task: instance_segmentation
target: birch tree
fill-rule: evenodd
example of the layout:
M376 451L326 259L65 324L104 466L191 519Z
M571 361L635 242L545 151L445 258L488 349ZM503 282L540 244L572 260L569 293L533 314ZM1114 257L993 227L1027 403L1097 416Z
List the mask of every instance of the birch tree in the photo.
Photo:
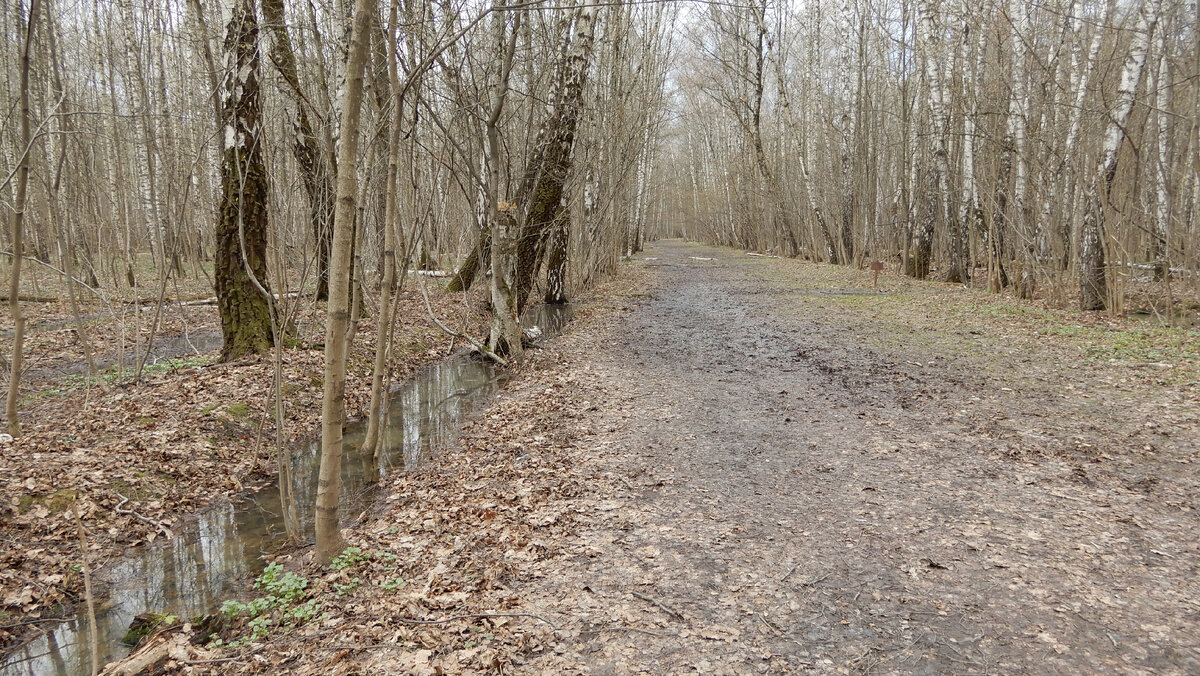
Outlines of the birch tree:
M1085 199L1085 209L1080 237L1080 307L1084 310L1104 310L1109 304L1106 262L1106 208L1112 189L1118 166L1119 152L1127 134L1126 127L1146 63L1150 41L1159 19L1162 0L1149 0L1138 9L1138 20L1121 76L1115 100L1110 111L1099 163L1088 184Z
M238 0L234 6L225 41L227 65L223 88L225 125L220 134L222 145L222 198L219 212L214 278L224 340L220 359L227 361L269 350L273 342L272 338L266 253L268 220L267 196L268 186L263 154L262 116L260 102L258 30L254 0Z

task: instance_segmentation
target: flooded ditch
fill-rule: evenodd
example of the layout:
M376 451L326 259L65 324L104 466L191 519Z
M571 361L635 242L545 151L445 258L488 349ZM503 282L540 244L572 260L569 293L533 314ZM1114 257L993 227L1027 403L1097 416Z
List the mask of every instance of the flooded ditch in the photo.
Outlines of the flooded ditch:
M223 600L234 597L265 565L263 557L286 544L278 486L273 485L240 502L217 505L187 520L171 540L140 548L94 573L102 595L96 602L101 664L121 657L127 649L121 641L134 617L146 611L189 617L215 612ZM352 517L371 499L374 485L391 474L409 470L438 449L452 442L466 416L488 400L502 384L503 372L468 355L461 354L424 369L392 390L380 461L359 450L367 427L365 421L347 425L343 458L343 518ZM90 673L88 622L82 615L45 629L45 634L9 654L0 670L0 676L72 676ZM295 495L303 534L311 538L320 448L317 439L302 448L292 449ZM523 324L538 326L546 337L557 335L571 318L571 306L540 306L527 313Z

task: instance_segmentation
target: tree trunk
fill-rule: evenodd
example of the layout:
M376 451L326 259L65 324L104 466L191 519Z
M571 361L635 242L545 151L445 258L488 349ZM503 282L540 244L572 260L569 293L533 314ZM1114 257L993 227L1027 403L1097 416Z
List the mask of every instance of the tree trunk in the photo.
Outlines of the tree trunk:
M340 502L346 368L349 317L350 263L354 225L356 215L358 142L363 86L363 76L370 26L376 10L374 0L356 0L346 68L346 87L342 103L340 142L337 167L337 200L334 214L333 237L330 259L322 417L322 444L316 504L316 560L324 564L343 549L344 543L339 526L338 513Z
M383 275L380 286L376 338L376 348L373 366L368 425L362 449L379 457L381 448L381 430L387 419L386 395L384 388L390 350L389 339L392 321L391 294L395 283L396 259L397 198L400 155L400 139L403 111L403 101L397 67L397 57L395 53L396 7L394 2L390 11L387 41L388 49L384 57L387 61L388 80L391 90L397 97L394 102L388 144L388 166L385 193L382 264Z
M1062 160L1057 171L1063 175L1060 185L1069 186L1063 207L1065 214L1059 235L1065 252L1061 265L1064 270L1068 268L1072 250L1072 243L1078 243L1077 225L1079 221L1078 211L1079 188L1075 179L1075 150L1081 129L1088 84L1101 48L1103 31L1097 30L1090 45L1085 61L1080 62L1078 37L1083 25L1082 19L1076 17L1073 21L1073 31L1077 35L1076 46L1073 50L1071 74L1069 79L1071 91L1076 93L1068 118L1068 131L1064 142ZM1105 14L1100 20L1101 25L1107 24L1112 12L1113 0L1109 0Z
M316 249L316 300L328 300L328 266L334 206L334 194L326 157L321 148L321 141L313 127L310 105L301 87L296 60L286 22L283 0L262 0L263 19L272 32L271 59L288 87L289 98L293 107L293 138L292 149L309 203L310 225Z
M471 251L447 285L447 290L453 292L463 292L470 289L479 273L480 261L487 261L490 266L491 254L491 232L485 229L480 235L475 247Z
M1029 109L1028 72L1028 43L1031 33L1025 0L1010 0L1011 37L1013 52L1013 87L1008 118L1008 129L1013 145L1012 151L1015 161L1015 174L1012 196L1012 221L1015 225L1013 240L1017 241L1020 272L1017 287L1019 297L1026 299L1032 298L1035 286L1033 246L1035 241L1029 230L1029 217L1026 197L1028 177L1027 134Z
M565 304L569 301L566 289L568 266L568 248L570 237L569 224L570 220L565 207L552 228L549 241L549 248L547 266L547 286L545 296L545 302L549 304Z
M925 72L929 91L929 105L933 123L932 144L933 174L926 189L936 196L935 206L922 222L916 244L918 263L913 268L914 276L921 278L927 276L932 245L933 226L939 215L950 242L950 257L947 274L947 282L963 282L967 280L966 259L958 220L958 210L952 207L949 185L949 161L948 138L950 131L950 115L947 103L946 85L941 63L945 56L942 47L942 32L935 14L935 2L924 0L920 6L920 19L918 25L924 47ZM927 238L930 253L924 253Z
M1118 166L1119 151L1126 135L1126 126L1146 62L1149 43L1159 17L1162 0L1150 0L1140 8L1139 18L1124 66L1115 102L1110 113L1102 154L1096 172L1090 181L1086 195L1086 209L1081 229L1080 256L1080 307L1084 310L1102 310L1108 308L1108 293L1104 245L1105 229L1105 210Z
M1159 30L1157 41L1158 56L1157 91L1155 109L1157 137L1155 141L1156 156L1154 160L1155 170L1155 195L1154 228L1150 236L1150 256L1155 269L1155 278L1160 281L1168 279L1170 274L1169 253L1170 194L1168 188L1170 180L1168 172L1170 125L1169 114L1171 86L1168 54L1163 36L1165 30Z
M520 231L517 250L517 272L515 289L518 313L524 308L542 261L545 237L559 210L564 187L571 164L571 155L582 102L582 95L592 53L597 10L594 5L585 5L578 9L571 48L567 58L561 81L555 82L551 97L550 113L539 130L532 155L526 169L517 204L523 217L519 219ZM494 241L493 258L497 254Z
M512 214L513 206L506 204L502 210L499 203L500 153L499 124L507 98L511 71L522 14L514 13L511 33L507 28L508 18L504 11L493 15L494 40L501 66L497 80L491 84L488 99L489 106L483 129L483 149L477 219L483 226L484 232L492 232L490 262L491 266L490 291L492 321L488 347L493 353L507 357L514 362L523 358L522 336L519 321L518 276L519 226Z
M223 145L222 176L222 196L217 229L217 250L214 268L215 286L224 339L220 360L229 361L251 354L265 353L272 345L266 257L268 217L267 199L268 187L262 151L262 126L259 92L258 28L253 0L238 0L228 26L225 47L231 67L227 72L223 88L225 125L220 135Z
M6 402L6 419L8 433L14 437L20 436L20 428L18 410L19 388L23 358L24 323L20 303L20 282L24 240L23 223L27 200L27 191L29 179L29 155L32 136L29 88L31 46L40 6L39 0L31 0L20 64L19 96L20 116L19 122L21 143L18 149L22 154L18 161L10 234L12 251L10 275L9 302L14 324L12 357L10 363L10 379Z

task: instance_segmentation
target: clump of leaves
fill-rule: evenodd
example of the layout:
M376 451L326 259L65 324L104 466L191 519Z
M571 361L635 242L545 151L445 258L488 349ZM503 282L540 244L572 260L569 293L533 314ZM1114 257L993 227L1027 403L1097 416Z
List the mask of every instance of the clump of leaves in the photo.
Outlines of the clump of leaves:
M329 564L330 569L335 570L344 570L369 559L369 555L365 555L363 551L360 547L348 547L339 555L332 558Z
M254 587L266 593L248 602L227 599L219 609L234 625L240 619L245 619L245 628L249 632L237 636L227 643L219 639L212 643L217 646L226 645L237 647L268 638L272 630L277 628L285 630L300 626L318 618L321 614L320 606L315 599L309 599L309 580L290 571L285 571L280 563L270 563L254 583Z

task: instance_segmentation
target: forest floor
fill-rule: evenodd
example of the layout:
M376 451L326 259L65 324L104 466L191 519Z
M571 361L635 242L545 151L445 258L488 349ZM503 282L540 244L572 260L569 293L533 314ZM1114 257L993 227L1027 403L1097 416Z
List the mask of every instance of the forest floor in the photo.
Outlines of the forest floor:
M170 536L188 515L223 500L238 499L275 480L272 359L254 357L220 364L221 327L215 306L192 303L206 291L201 277L156 312L154 304L132 303L115 296L104 304L91 299L81 309L99 373L89 377L83 346L67 302L25 302L27 330L20 405L23 435L0 444L0 651L31 635L49 619L71 613L83 596L76 504L86 531L92 569L102 569L123 551ZM292 445L312 437L319 428L325 309L309 299L294 313L295 348L283 351L282 366L285 418L282 443ZM395 339L393 383L422 366L443 359L453 342L430 321L416 281L401 293ZM350 356L346 403L350 416L361 416L368 404L376 331L371 312L361 318ZM442 292L439 284L431 284L432 303L440 318L478 331L482 315L478 298ZM135 380L135 346L152 345L140 382ZM2 313L0 331L11 341L12 316ZM45 282L39 292L52 295L56 290Z
M291 630L277 626L231 650L185 647L186 634L162 636L179 671L318 674L1062 673L1181 674L1200 673L1200 546L1196 540L1200 452L1200 335L1048 308L948 285L886 276L873 292L869 272L666 241L652 246L560 337L535 352L504 394L441 457L385 486L379 506L346 533L354 548L331 567L318 567L299 551L286 565L310 581L304 596L323 609L319 620Z

